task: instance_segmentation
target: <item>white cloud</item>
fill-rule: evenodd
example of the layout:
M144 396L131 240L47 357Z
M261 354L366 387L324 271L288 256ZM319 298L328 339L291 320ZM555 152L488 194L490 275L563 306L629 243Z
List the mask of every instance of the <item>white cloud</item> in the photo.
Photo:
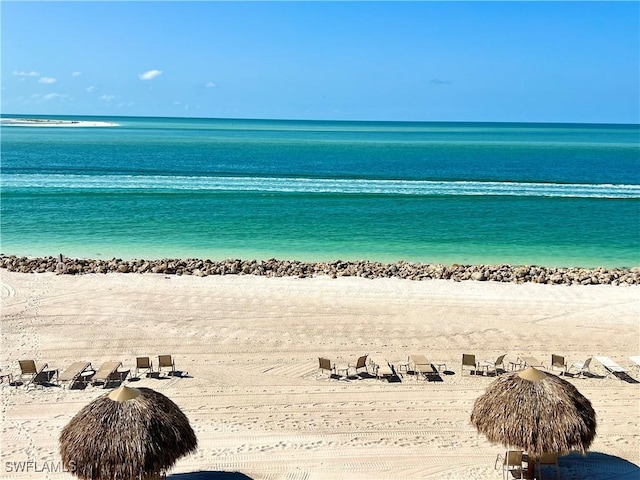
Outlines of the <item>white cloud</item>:
M13 75L20 76L37 76L41 75L37 72L33 71L28 72L22 71L15 71L14 69L13 74Z
M73 77L77 77L81 75L83 73L80 71L76 71L72 72L71 76Z
M45 100L50 100L58 98L59 99L64 99L69 97L70 96L66 94L54 93L48 93L50 94L46 94L41 97Z
M94 86L90 86L85 89L85 90L90 93L92 93L96 91L97 89L98 88Z
M56 82L56 79L54 78L48 77L44 77L44 76L39 79L39 83L50 84L52 84Z
M102 100L106 102L110 102L118 98L120 98L116 95L104 94L99 98Z
M205 84L205 87L210 88L216 87L216 84L214 82L210 81Z
M162 74L162 70L150 70L139 75L140 80L150 80Z

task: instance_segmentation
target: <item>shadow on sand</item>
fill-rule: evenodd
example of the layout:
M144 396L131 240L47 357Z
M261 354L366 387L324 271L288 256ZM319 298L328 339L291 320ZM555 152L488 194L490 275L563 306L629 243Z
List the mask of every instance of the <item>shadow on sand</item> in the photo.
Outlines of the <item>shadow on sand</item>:
M559 462L562 476L563 479L588 480L628 480L640 478L640 467L622 458L598 452L588 452L584 457L579 453L573 453L559 458ZM543 468L543 475L547 476ZM551 470L549 473L554 474ZM553 478L552 474L549 478Z
M197 471L193 472L172 474L167 476L167 480L252 480L252 478L242 473L238 472L214 471Z

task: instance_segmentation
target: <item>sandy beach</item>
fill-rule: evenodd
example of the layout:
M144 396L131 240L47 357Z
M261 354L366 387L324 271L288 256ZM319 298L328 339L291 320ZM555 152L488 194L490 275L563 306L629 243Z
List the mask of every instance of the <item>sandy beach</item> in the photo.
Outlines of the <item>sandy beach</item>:
M2 345L0 367L17 375L19 359L35 359L61 371L77 360L89 360L95 368L108 360L122 361L126 385L151 387L172 398L188 416L200 442L196 453L179 461L168 478L194 480L199 478L304 479L501 479L502 471L494 469L494 460L506 448L491 444L469 424L473 402L494 379L461 371L461 354L472 353L482 362L506 353L506 363L529 354L549 365L552 353L563 355L569 364L594 355L607 355L629 371L622 379L607 374L600 363L593 361L589 378L566 377L592 402L598 421L597 435L588 456L572 454L559 460L563 480L637 478L640 474L640 373L627 357L640 354L640 292L637 287L540 285L466 281L339 278L269 278L246 275L200 277L151 274L66 275L2 272ZM109 390L97 386L17 388L4 381L2 385L1 479L75 478L61 470L57 439L62 428L84 405ZM320 355L345 366L364 354L385 359L397 367L411 354L425 354L442 372L430 382L405 373L398 381L379 380L368 374L333 380L317 368ZM133 379L136 356L149 356L156 361L159 354L172 354L182 376ZM544 477L555 478L553 468Z

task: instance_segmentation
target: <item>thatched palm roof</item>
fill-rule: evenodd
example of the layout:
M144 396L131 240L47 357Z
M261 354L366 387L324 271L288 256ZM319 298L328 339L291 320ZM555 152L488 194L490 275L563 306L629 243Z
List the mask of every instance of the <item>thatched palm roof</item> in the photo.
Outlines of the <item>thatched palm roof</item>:
M194 451L197 446L197 440L188 419L175 403L162 394L148 388L133 389L123 386L109 394L103 395L81 409L62 430L60 437L60 450L64 466L81 479L92 480L132 480L164 472L171 468L179 458Z
M596 414L590 403L571 383L552 374L546 373L531 368L521 372L515 372L499 376L475 402L471 417L471 423L492 442L523 449L533 458L539 458L543 452L557 452L563 456L573 450L585 452L591 444L596 434Z

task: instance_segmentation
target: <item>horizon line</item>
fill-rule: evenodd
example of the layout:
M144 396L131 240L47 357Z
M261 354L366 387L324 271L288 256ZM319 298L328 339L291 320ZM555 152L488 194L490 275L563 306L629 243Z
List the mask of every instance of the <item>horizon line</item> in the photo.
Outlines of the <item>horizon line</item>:
M203 120L227 120L250 121L301 122L336 123L411 123L452 124L515 124L526 125L533 124L556 125L581 125L634 126L640 127L640 123L616 122L542 121L519 121L497 120L375 120L353 119L321 119L287 118L241 117L174 116L156 115L111 115L89 114L54 114L32 113L27 114L17 113L0 113L0 118L15 118L26 119L30 117L47 118L59 117L80 118L125 118L158 119Z

